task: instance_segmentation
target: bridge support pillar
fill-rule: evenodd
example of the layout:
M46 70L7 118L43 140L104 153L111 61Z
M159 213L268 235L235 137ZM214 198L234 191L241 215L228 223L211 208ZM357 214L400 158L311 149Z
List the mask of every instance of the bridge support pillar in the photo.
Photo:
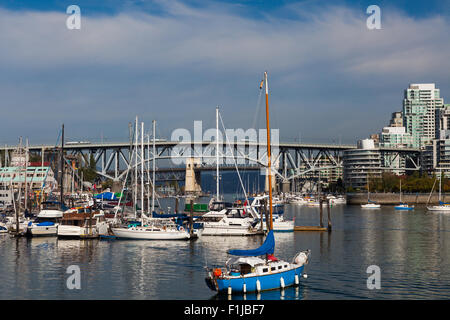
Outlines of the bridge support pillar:
M289 193L291 190L291 184L289 180L283 180L282 183L281 187L281 191L284 193Z
M265 191L266 193L269 192L269 177L268 170L266 167L265 184ZM272 174L271 178L272 186L272 192L275 192L276 190L276 178L274 174Z
M185 184L185 194L201 194L202 190L201 189L201 172L198 170L194 170L201 165L200 160L196 158L189 158L186 163Z

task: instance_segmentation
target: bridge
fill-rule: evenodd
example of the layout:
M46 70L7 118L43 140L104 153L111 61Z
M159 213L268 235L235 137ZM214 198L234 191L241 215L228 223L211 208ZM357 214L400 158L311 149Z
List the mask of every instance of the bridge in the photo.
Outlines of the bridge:
M150 163L155 159L156 179L161 181L174 180L180 181L186 179L186 164L189 159L197 159L198 163L193 169L196 173L216 169L216 141L169 141L161 139L155 139L154 146L155 151L153 155L153 141L143 144L144 154L142 158L140 144L135 148L134 142L116 142L94 143L85 142L65 143L64 150L66 159L79 159L80 165L88 167L91 157L94 159L98 174L108 179L119 181L124 179L130 171L134 171L138 165L138 172L143 159L147 173L152 173L152 167ZM279 182L289 183L298 178L317 175L320 171L331 175L338 174L343 167L343 154L345 150L357 149L356 145L328 144L293 143L280 142L272 146L272 164L274 168L273 172ZM228 143L219 143L219 164L220 170L259 170L263 172L267 165L267 144L263 142L241 141L232 141ZM382 147L378 149L383 157L408 159L414 164L412 170L417 170L421 167L418 162L420 150L411 148L386 148ZM46 154L57 154L61 149L61 145L32 145L27 148L31 154L39 155ZM5 151L4 163L8 162L9 152L18 146L1 146L0 151ZM389 166L381 169L390 170L399 169ZM135 150L138 150L137 160Z

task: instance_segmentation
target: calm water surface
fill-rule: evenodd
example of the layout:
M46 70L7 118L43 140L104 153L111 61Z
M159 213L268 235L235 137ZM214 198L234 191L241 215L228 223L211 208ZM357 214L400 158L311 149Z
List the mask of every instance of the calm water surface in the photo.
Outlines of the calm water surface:
M418 207L412 212L394 211L393 206L385 206L378 210L365 210L357 206L336 205L332 209L332 233L306 232L276 233L276 256L290 261L299 250L312 249L311 260L306 270L308 278L302 279L299 288L287 288L283 293L277 290L254 295L246 294L246 299L278 300L311 299L450 299L450 213L428 213L424 207ZM237 248L255 248L263 242L262 237L203 237L195 241L141 241L59 240L52 238L15 239L7 235L0 235L0 299L161 299L168 300L187 299L191 300L222 299L207 287L204 281L204 265L222 265L227 258L226 250ZM286 218L295 218L296 225L318 225L319 209L286 204ZM70 265L79 265L81 272L81 290L69 290L65 284L69 276L66 271ZM369 275L366 271L369 265L378 265L381 270L381 289L369 290L366 283Z

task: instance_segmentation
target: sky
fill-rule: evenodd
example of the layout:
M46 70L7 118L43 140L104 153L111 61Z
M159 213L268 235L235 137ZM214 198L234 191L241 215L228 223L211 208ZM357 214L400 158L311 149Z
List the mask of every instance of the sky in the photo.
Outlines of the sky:
M265 128L264 100L260 95L259 85L265 70L268 74L271 128L279 129L280 142L339 143L353 144L388 125L392 112L401 111L404 90L412 83L436 83L446 104L450 102L450 1L259 1L137 0L133 1L115 0L28 1L2 0L0 6L0 105L1 111L0 144L17 144L20 136L28 138L31 144L56 144L60 128L64 122L66 141L128 141L129 125L137 115L149 131L152 120L156 120L158 137L170 138L174 129L183 128L193 131L194 121L203 121L203 129L215 128L215 107L219 106L226 128ZM70 30L66 25L68 5L77 4L81 10L81 28ZM365 10L375 3L381 10L381 29L368 29L366 22L370 15Z

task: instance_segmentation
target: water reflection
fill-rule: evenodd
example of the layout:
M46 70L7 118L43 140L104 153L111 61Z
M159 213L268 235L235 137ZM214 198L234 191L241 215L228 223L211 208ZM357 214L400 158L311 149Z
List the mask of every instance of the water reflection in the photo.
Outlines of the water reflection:
M211 297L211 300L235 300L239 301L244 300L302 300L305 298L307 289L304 285L300 284L299 286L293 287L288 287L284 289L258 292L254 292L242 294L237 294L229 295L225 293L223 294L216 294Z
M232 300L359 299L450 299L450 213L428 212L425 207L418 206L411 212L396 211L390 206L384 206L379 210L363 210L358 206L348 206L342 205L331 208L332 232L311 232L275 233L275 254L278 258L290 261L297 252L308 249L312 251L310 263L306 268L308 279L302 279L299 286L265 292L231 296ZM0 281L2 285L0 299L228 299L227 295L217 295L206 286L204 266L223 265L228 257L227 250L259 247L264 240L264 236L238 237L202 237L195 241L143 241L123 240L111 241L89 240L60 240L54 237L44 238L14 238L3 234L0 238ZM319 209L292 205L286 205L286 218L296 217L296 225L319 225ZM381 267L381 290L368 290L366 284L368 275L365 270L372 264ZM70 265L79 265L81 272L81 290L69 290L66 285L68 276L67 269Z

